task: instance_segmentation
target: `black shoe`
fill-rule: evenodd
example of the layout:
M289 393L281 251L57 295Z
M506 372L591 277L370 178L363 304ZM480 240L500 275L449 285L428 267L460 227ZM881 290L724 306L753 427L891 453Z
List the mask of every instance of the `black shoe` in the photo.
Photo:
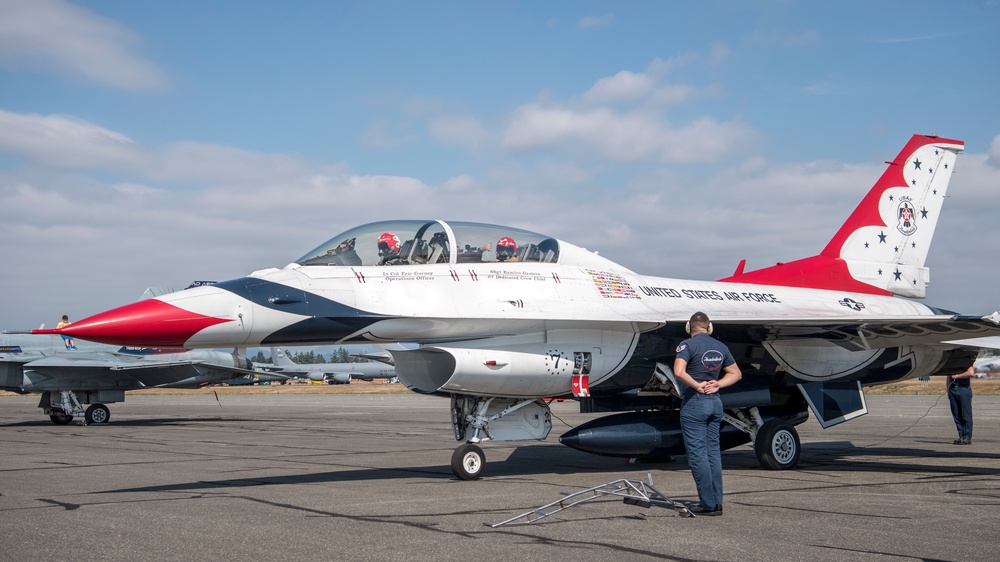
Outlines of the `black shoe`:
M971 445L971 439L960 439L958 444L961 445Z
M719 516L723 515L723 511L722 507L712 508L708 508L700 504L690 508L689 511L697 515L710 516Z

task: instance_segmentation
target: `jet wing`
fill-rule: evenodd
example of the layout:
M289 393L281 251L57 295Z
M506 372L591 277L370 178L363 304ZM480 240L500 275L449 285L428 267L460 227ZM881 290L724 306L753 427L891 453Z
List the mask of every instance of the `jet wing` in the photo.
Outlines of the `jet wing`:
M112 366L110 370L117 371L131 371L147 369L158 369L182 366L191 366L198 365L215 370L223 371L238 374L259 374L259 371L236 367L229 365L214 364L206 361L198 360L189 360L185 361L162 362Z
M985 316L940 315L928 316L900 317L882 319L865 318L854 321L846 320L828 320L816 318L757 318L750 322L745 319L712 318L717 328L725 326L727 331L735 328L735 333L744 332L752 343L788 342L797 340L818 339L826 340L847 350L858 351L913 345L942 344L961 345L960 340L1000 335L1000 312Z
M31 391L74 389L94 389L111 388L127 390L161 386L184 385L198 385L219 379L218 375L205 376L209 373L229 373L234 376L257 373L253 370L201 360L181 360L157 361L139 357L131 357L109 352L68 352L40 358L23 364L22 369Z

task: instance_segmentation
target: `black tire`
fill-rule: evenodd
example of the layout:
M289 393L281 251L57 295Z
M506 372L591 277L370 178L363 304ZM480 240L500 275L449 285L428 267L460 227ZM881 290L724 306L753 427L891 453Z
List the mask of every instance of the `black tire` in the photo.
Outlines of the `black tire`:
M786 470L794 468L798 463L801 450L800 440L795 427L783 419L776 419L766 422L757 433L754 447L759 464L765 469L774 470Z
M85 420L87 424L105 424L109 422L110 418L110 411L104 404L93 404L88 407L85 413Z
M73 416L65 413L61 410L53 410L49 417L53 424L60 425L66 425L72 422Z
M480 478L484 472L485 466L485 456L481 448L476 445L468 443L459 447L454 451L451 462L451 467L454 474L459 480L474 480Z

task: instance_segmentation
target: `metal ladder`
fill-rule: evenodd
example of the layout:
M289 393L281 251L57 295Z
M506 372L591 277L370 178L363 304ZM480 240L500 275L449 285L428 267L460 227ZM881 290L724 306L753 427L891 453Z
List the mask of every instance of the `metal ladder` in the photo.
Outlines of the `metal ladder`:
M620 479L567 495L563 498L498 523L483 522L485 526L495 528L506 525L525 525L534 523L544 518L580 504L609 496L623 497L623 503L648 508L654 505L676 510L679 517L696 517L685 505L668 498L653 486L651 473L647 473L648 482L631 479Z

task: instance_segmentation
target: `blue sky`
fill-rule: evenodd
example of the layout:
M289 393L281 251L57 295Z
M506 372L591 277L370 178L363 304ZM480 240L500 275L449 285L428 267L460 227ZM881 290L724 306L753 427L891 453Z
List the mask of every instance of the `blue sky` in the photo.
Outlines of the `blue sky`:
M0 0L0 330L54 325L62 313L77 319L134 300L148 286L181 287L196 279L220 280L283 265L340 231L361 223L394 218L437 218L506 224L543 232L587 247L644 274L713 280L729 275L743 257L752 269L817 253L913 133L937 134L966 141L930 256L929 304L975 314L1000 309L997 291L1000 187L1000 77L995 68L1000 49L1000 1L800 2L789 1L645 2L175 2Z

